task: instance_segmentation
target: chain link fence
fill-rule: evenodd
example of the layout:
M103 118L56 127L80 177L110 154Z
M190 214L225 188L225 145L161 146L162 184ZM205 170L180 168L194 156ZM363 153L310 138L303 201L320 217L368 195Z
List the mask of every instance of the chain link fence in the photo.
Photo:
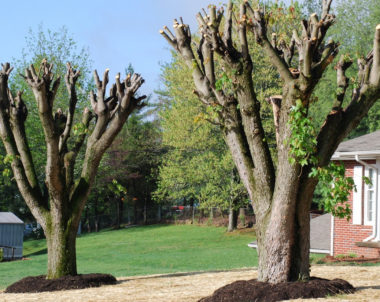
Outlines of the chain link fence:
M161 223L170 224L196 224L220 226L228 226L228 210L222 210L219 208L201 209L197 207L185 206L166 206L156 205L152 207L144 208L124 207L122 214L118 216L118 213L104 214L94 216L82 217L80 232L96 232L106 228L117 228L135 225L144 225ZM238 213L238 227L252 227L255 223L255 217L252 208L240 208Z

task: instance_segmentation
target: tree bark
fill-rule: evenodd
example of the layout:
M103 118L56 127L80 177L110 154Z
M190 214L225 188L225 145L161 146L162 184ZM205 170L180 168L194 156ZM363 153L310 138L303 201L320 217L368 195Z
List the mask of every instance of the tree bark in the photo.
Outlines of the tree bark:
M235 201L230 207L229 209L228 222L228 226L227 230L228 232L232 232L237 228L238 222L238 212L236 208L237 205Z
M76 225L67 226L68 221L57 221L59 218L52 219L52 224L45 230L45 234L47 242L48 254L48 262L47 279L54 279L62 276L71 275L73 276L77 274L76 255L76 241L77 229Z

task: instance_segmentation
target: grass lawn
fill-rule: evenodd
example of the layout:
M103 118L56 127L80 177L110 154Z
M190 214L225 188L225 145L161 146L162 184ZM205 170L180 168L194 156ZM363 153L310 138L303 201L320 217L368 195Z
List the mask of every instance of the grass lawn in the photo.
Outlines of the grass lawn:
M257 251L246 246L255 238L253 232L227 234L225 228L194 226L190 225L151 225L113 231L106 231L84 235L77 239L77 257L78 273L109 273L117 277L137 275L208 270L217 270L257 266ZM45 274L47 265L46 244L45 240L24 241L24 256L30 260L0 263L0 289L4 288L10 284L24 277L28 276Z

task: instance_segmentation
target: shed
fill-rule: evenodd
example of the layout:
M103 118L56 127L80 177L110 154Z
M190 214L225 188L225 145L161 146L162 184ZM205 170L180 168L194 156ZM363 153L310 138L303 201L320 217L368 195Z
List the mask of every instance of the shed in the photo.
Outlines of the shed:
M3 258L6 260L14 259L18 259L22 258L23 252L23 240L24 222L11 212L0 212L0 247L3 251Z

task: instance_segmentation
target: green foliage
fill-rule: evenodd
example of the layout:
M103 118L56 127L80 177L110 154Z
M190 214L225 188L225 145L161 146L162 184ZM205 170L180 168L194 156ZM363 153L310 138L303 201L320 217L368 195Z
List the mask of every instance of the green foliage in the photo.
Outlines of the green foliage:
M316 134L310 118L307 115L307 111L300 100L297 100L296 105L292 107L290 114L289 123L292 134L288 141L290 148L290 154L289 161L291 164L298 163L302 166L304 166L310 163L315 164L316 162L316 158L312 156L316 150Z
M355 188L353 179L350 177L345 177L345 169L343 164L339 165L331 162L325 167L317 167L318 160L315 156L316 146L317 142L316 135L311 119L307 116L307 112L300 100L297 100L296 105L292 107L288 121L292 134L288 141L290 152L289 162L292 164L298 164L302 167L309 165L312 167L308 177L318 178L319 182L319 192L322 196L319 203L319 207L339 218L346 217L349 221L351 214L351 209L347 201L351 191Z
M0 248L0 262L4 261L3 260L3 250L4 249Z
M176 203L198 203L201 208L221 207L227 209L235 200L246 201L244 190L236 175L233 162L230 153L225 145L221 131L219 127L208 122L207 119L213 119L220 109L218 105L203 107L191 90L194 89L190 70L173 52L173 61L163 67L162 78L166 90L159 91L161 102L166 104L160 112L162 132L163 147L168 150L159 169L158 187L155 193L155 199L161 202ZM227 73L222 80L230 82ZM222 86L227 84L220 82Z
M118 181L114 179L113 178L112 183L109 184L108 187L114 194L120 197L126 194L127 193L127 189L118 182Z
M226 72L223 72L219 78L220 79L216 80L215 85L216 90L222 90L226 91L227 90L231 90L232 86L232 81L230 77L228 76Z
M86 126L86 125L81 122L76 124L73 127L73 132L75 136L80 136L78 135L86 134L89 130Z
M350 219L352 211L347 201L351 192L356 189L352 177L345 177L345 169L343 164L336 164L332 162L327 167L321 168L313 168L310 174L311 177L318 177L319 181L321 184L321 193L323 197L322 201L319 205L319 207L332 214L337 217Z

